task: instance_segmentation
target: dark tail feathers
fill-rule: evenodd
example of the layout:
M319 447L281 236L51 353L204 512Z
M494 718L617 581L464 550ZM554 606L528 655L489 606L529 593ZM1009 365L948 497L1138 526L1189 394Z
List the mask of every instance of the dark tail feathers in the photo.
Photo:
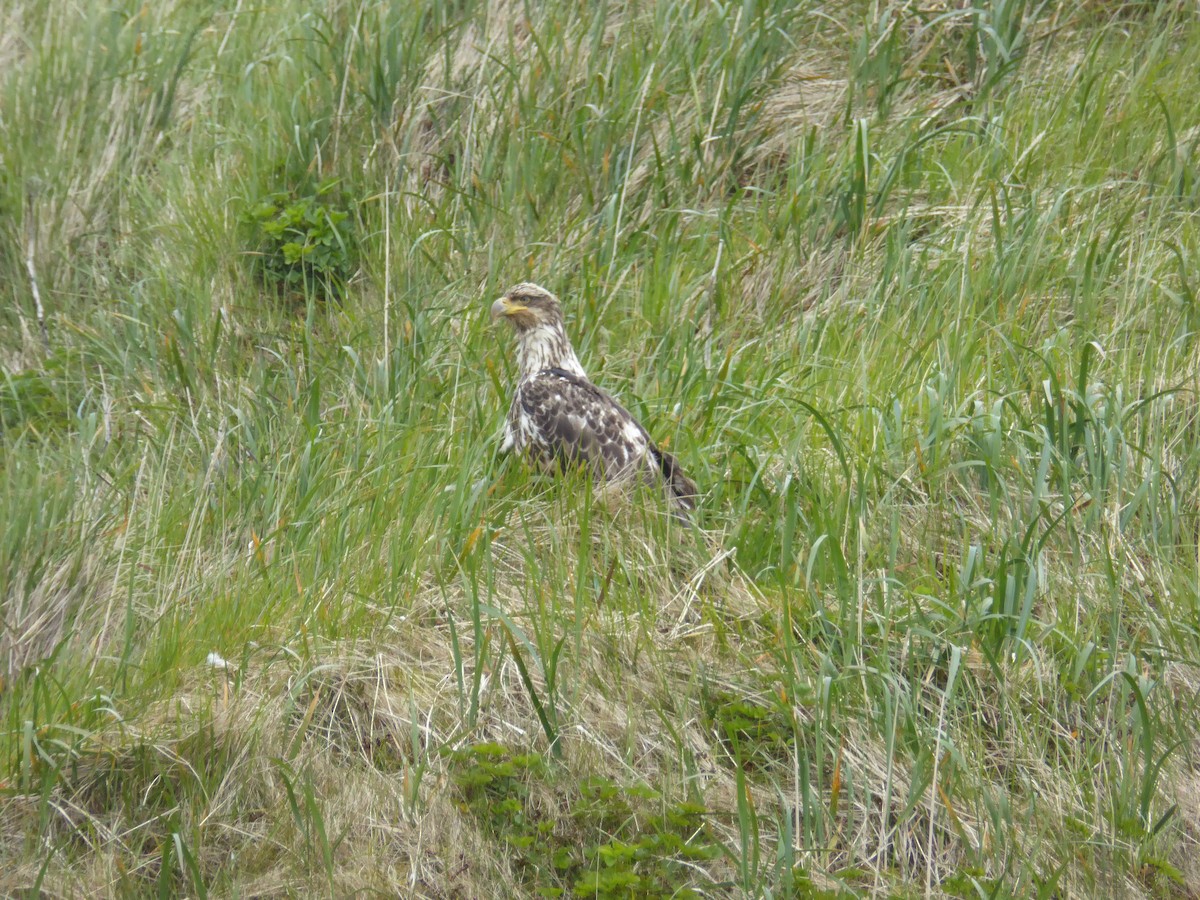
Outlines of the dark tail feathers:
M699 492L694 482L684 475L678 462L674 456L664 451L654 448L653 452L666 485L669 489L671 496L683 518L687 518L689 514L695 509Z

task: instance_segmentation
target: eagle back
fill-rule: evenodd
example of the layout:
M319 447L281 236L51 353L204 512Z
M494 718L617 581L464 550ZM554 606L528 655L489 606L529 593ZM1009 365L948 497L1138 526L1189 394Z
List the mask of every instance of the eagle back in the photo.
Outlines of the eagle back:
M561 369L549 367L521 380L510 411L508 426L515 448L526 452L545 469L585 464L607 479L617 478L643 465L651 445L648 435L632 416L612 397L586 379Z

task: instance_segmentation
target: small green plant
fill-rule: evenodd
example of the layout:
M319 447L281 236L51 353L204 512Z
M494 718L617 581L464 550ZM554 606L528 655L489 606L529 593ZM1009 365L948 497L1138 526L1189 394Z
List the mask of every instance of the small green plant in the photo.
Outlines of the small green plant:
M624 787L605 778L586 779L581 786L581 797L572 810L573 817L585 834L599 832L611 838L577 849L568 843L559 849L560 858L574 862L573 895L579 897L688 897L697 895L686 888L678 888L683 865L713 859L720 853L718 846L707 837L703 824L708 811L702 804L686 801L663 807L660 793L644 786Z
M523 810L528 793L528 779L537 777L544 771L545 762L539 753L514 754L500 744L482 743L454 753L453 758L456 765L454 780L463 797L462 807L488 819L486 823L493 834L506 835L514 831L522 832L527 824ZM514 842L517 846L528 845L522 838Z
M571 784L559 801L568 813L557 821L541 817L529 798L531 781L547 778L551 774L541 755L515 753L498 744L484 743L453 752L454 780L462 798L461 808L475 816L492 839L504 841L526 881L536 885L538 895L548 897L686 897L695 895L679 885L685 863L711 860L719 854L719 847L707 837L704 824L707 808L689 801L663 806L661 793L643 785L623 786L600 776Z
M735 760L752 771L767 768L789 758L793 745L791 724L781 711L723 691L706 692L702 700L706 723L714 729Z
M316 296L325 299L341 300L354 267L354 244L349 212L334 203L331 197L337 182L325 182L314 193L300 196L293 192L276 192L253 207L244 218L251 231L250 241L257 270L266 285L283 295Z

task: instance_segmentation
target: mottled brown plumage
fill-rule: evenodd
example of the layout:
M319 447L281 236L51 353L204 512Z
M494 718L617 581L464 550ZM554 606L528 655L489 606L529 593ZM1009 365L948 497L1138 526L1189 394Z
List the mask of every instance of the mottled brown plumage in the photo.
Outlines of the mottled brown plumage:
M650 484L662 484L680 511L694 510L698 490L684 474L674 457L656 447L643 427L610 395L589 381L566 335L558 299L536 284L517 284L491 306L492 318L504 318L512 323L517 333L519 378L506 422L502 449L521 452L546 472L580 464L589 468L595 476L608 482L638 477Z

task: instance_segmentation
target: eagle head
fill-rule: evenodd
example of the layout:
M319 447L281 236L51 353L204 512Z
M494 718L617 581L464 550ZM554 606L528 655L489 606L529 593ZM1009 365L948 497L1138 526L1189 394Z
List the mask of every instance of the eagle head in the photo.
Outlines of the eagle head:
M563 324L562 307L555 296L537 284L529 283L522 283L514 286L491 305L491 316L493 320L503 318L511 322L519 334L540 328L561 329Z

